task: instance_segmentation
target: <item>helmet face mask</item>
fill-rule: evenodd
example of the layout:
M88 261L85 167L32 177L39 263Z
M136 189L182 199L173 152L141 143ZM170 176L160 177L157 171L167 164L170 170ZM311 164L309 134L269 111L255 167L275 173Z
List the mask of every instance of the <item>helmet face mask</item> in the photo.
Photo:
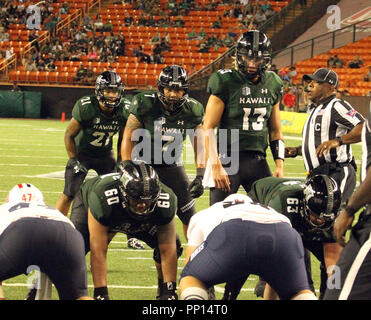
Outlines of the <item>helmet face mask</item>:
M249 79L253 79L257 77L257 76L261 76L270 65L271 61L271 44L269 40L265 34L256 30L253 30L246 32L238 39L236 49L236 59L238 70L243 74Z
M334 179L324 175L316 175L307 181L304 191L304 218L314 227L322 229L329 229L333 224L340 206L341 200L341 193Z
M107 108L112 109L116 108L120 103L124 93L124 89L121 78L116 72L110 71L105 71L97 77L96 82L95 89L95 93L98 100L103 106Z
M124 200L124 204L128 209L129 214L134 218L138 220L146 219L152 215L157 203L157 201L160 195L160 183L157 174L153 168L141 161L135 163L131 161L126 161L122 171L122 175L120 178L121 185L120 189Z
M173 116L180 112L184 103L185 103L188 97L188 93L189 89L187 73L185 69L181 67L176 65L172 65L164 68L161 72L159 76L158 85L158 94L159 98L163 105L163 109L165 114Z

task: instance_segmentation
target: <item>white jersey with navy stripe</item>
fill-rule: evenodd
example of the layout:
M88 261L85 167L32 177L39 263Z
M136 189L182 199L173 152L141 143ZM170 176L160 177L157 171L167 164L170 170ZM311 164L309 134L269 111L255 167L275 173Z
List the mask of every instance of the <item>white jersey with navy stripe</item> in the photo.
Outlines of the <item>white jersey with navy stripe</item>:
M22 202L18 203L6 203L0 206L0 236L6 228L12 223L20 219L25 218L36 218L49 219L57 221L61 221L69 224L75 228L73 224L68 217L64 216L61 212L54 208L49 207L32 203L27 203Z
M290 220L285 216L279 213L272 208L253 202L252 199L245 195L239 194L232 194L225 199L224 201L216 203L210 207L193 215L190 221L187 234L189 246L199 246L216 226L226 221L233 219L240 219L264 224L271 223L287 223L291 226Z
M357 125L363 122L364 118L347 102L343 100L335 98L335 96L331 96L316 107L312 109L304 126L303 130L302 153L304 161L305 169L309 171L325 163L344 163L352 161L352 149L350 145L344 145L331 149L329 153L320 158L317 157L315 152L317 147L322 143L342 136L348 133Z

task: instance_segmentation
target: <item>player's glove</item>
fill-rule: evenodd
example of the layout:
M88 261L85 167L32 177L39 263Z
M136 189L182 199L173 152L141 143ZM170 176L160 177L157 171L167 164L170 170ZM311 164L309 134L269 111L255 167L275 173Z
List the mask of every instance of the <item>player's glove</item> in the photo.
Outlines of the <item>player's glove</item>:
M66 165L72 167L73 169L74 174L77 175L85 174L89 171L88 170L85 166L80 163L80 161L75 158L71 158Z
M242 287L247 279L247 277L242 277L240 278L226 283L225 288L224 294L222 298L222 300L236 300L238 295L239 294Z
M109 297L108 292L108 288L106 287L97 287L99 288L94 288L94 299L97 300L110 300Z
M204 190L202 183L205 170L204 168L197 168L197 173L195 178L191 183L189 186L188 191L189 189L190 194L193 198L197 198L201 196L203 194Z
M115 171L119 173L121 173L125 170L124 169L127 162L131 162L128 160L123 160L125 161L120 161L116 163L115 167Z
M166 282L162 284L162 287L160 295L159 300L178 300L178 297L176 293L176 282Z

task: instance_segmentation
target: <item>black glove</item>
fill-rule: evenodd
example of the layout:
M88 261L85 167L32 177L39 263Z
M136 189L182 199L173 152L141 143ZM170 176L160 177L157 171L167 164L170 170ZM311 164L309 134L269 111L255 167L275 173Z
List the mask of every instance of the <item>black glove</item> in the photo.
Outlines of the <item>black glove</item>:
M203 178L203 177L205 170L204 168L197 168L197 174L195 178L191 183L189 186L188 191L189 189L190 194L193 198L197 198L201 196L203 194L204 190L204 188L202 184Z
M239 294L241 289L248 277L249 276L245 277L242 277L231 282L227 282L225 286L225 289L224 294L222 298L222 300L236 300L238 295Z
M160 294L159 300L178 300L178 297L175 291L176 291L176 282L166 282L162 284L162 288Z
M108 288L106 287L97 287L99 288L94 288L94 299L97 300L110 300L109 297L108 292Z
M88 170L85 166L80 163L80 161L75 158L70 158L72 159L69 159L67 166L69 166L73 168L73 171L75 175L87 174Z
M115 167L115 171L119 173L122 173L123 172L127 162L132 162L129 160L123 160L125 161L120 161L116 163Z

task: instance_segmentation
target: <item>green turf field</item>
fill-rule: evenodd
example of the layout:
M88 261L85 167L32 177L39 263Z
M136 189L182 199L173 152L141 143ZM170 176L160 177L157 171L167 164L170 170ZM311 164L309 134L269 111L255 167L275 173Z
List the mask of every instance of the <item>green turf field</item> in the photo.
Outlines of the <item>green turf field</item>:
M0 167L0 203L3 203L7 193L15 184L25 182L32 183L43 192L46 202L53 207L64 186L64 169L67 159L63 138L67 122L47 120L0 119L0 148L1 152ZM120 300L150 300L155 298L157 286L157 276L152 257L152 251L148 247L144 250L132 250L127 248L126 235L117 235L110 244L108 255L108 286L111 299ZM29 278L25 275L4 281L4 292L7 299L14 300L23 300L26 294ZM298 157L294 159L287 159L285 163L285 177L305 177L305 173L302 158ZM253 292L257 280L257 276L252 275L245 284L238 298L242 300L252 300L257 299ZM195 173L195 168L192 162L192 150L187 139L184 157L187 171L192 178ZM316 289L319 289L319 266L316 258L312 257L312 271ZM301 144L300 136L290 135L285 135L285 145L290 146L297 146ZM202 197L196 200L196 209L200 210L208 207L208 190ZM358 164L360 167L361 151L361 144L353 145L353 151ZM177 218L177 229L183 244L186 245L180 220ZM217 299L221 298L224 285L217 285L216 290ZM184 252L178 264L179 275L184 265ZM89 270L89 295L92 296L93 292L92 279ZM270 154L268 154L269 163L273 169L273 161ZM53 298L58 299L57 293L53 290ZM87 264L89 267L89 255L87 255Z

